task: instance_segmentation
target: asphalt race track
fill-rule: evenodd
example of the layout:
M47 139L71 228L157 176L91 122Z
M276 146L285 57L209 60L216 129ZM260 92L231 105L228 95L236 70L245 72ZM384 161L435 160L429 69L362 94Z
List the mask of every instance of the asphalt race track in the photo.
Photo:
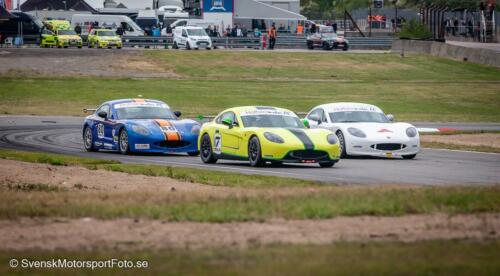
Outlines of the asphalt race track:
M83 148L81 133L82 118L74 117L1 116L0 116L0 148L51 152L79 156L118 160L124 163L135 163L189 167L239 173L256 174L300 178L344 184L411 184L434 185L463 185L467 184L488 185L500 183L500 154L480 153L432 149L423 149L419 155L413 160L364 158L355 158L343 159L332 168L322 169L317 164L272 166L261 168L252 168L247 163L221 160L216 164L211 165L203 164L199 157L190 157L182 155L131 155L127 156L110 152L86 152ZM476 129L472 126L456 124L449 126L441 123L441 127L451 127L457 129ZM500 128L498 124L479 126L494 129ZM433 124L421 124L427 128Z

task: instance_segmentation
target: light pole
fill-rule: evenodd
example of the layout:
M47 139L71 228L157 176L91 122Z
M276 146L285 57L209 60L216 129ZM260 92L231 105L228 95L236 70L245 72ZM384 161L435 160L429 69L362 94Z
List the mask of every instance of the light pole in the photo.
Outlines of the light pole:
M62 1L64 4L65 9L64 9L66 12L67 8L67 2L66 1Z

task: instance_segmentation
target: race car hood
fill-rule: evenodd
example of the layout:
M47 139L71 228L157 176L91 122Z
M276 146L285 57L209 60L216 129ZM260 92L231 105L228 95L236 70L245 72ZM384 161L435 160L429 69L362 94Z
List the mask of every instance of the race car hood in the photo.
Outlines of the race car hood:
M407 128L414 127L410 124L406 123L345 123L340 127L346 132L348 128L355 128L359 129L365 133L369 137L375 138L380 137L385 137L390 136L407 138L406 133Z
M148 129L153 134L162 134L166 132L173 133L178 133L182 136L183 135L190 135L192 130L193 126L199 125L196 121L187 119L183 120L175 120L153 119L143 119L139 120L125 120L124 124L132 126L133 125L139 125L144 127Z
M292 146L295 144L300 145L309 145L313 147L315 145L326 144L328 139L326 139L329 134L334 134L330 131L325 129L290 128L255 128L254 131L259 133L263 136L265 132L269 132L277 135L281 137L288 144Z

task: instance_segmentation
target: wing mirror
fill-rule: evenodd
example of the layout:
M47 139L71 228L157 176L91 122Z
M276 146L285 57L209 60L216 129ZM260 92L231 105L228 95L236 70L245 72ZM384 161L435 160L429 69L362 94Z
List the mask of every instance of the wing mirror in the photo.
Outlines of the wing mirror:
M223 124L229 126L227 127L231 128L235 126L239 126L238 122L234 121L230 118L226 118L222 120L222 122Z
M387 114L386 116L389 121L393 122L395 118L394 119L394 115L390 114Z
M175 111L174 114L176 117L179 117L183 114L179 111Z
M98 116L105 119L106 117L107 119L107 112L103 111L101 111L97 113Z
M302 122L306 128L310 128L310 125L308 120L306 119L302 119Z
M309 115L308 119L309 119L313 121L317 122L318 125L321 124L321 120L317 114L313 114Z

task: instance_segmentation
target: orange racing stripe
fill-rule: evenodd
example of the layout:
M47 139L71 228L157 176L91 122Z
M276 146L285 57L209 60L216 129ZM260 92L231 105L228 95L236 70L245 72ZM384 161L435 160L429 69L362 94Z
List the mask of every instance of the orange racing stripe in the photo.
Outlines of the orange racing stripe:
M166 140L169 141L180 141L181 139L181 138L180 134L176 131L165 131L162 129L164 135ZM172 125L169 121L165 120L157 119L155 121L160 127L165 127L172 126Z

